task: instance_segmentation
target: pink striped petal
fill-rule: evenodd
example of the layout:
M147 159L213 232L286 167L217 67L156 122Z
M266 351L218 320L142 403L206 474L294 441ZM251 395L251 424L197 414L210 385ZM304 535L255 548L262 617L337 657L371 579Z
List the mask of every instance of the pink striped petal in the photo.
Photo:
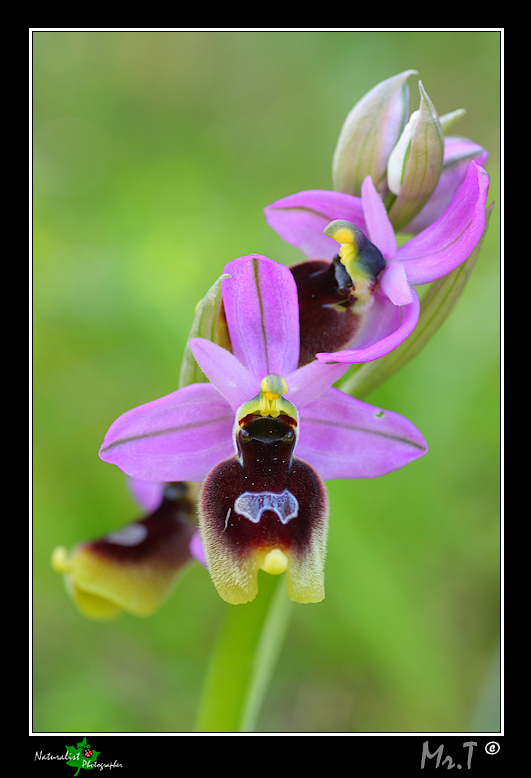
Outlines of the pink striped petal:
M396 257L402 261L410 284L425 284L441 278L451 272L469 257L481 238L485 225L485 211L489 180L487 172L471 160L465 180L457 195L443 214L432 224L398 249Z
M388 261L394 259L397 249L396 236L392 225L388 217L387 212L381 198L375 188L371 178L367 176L362 185L362 194L363 210L368 231L367 236L380 250L385 259Z
M316 469L324 480L340 478L372 478L381 476L396 470L427 453L427 444L418 429L406 418L396 413L379 408L356 399L332 387L317 400L305 407L301 415L300 433L295 456L307 462Z
M266 221L284 240L300 249L308 258L331 259L338 253L338 245L333 239L324 235L323 231L330 221L342 219L352 222L363 232L367 230L364 217L361 198L338 192L326 190L307 190L283 198L267 206L264 210Z
M294 370L298 364L299 348L298 297L295 280L289 268L266 257L254 254L231 261L225 267L223 271L231 276L223 281L223 299L233 353L250 372L261 379L271 373L284 375Z
M189 545L189 549L192 556L206 568L208 568L207 562L199 531L196 531L192 537Z
M99 455L103 461L116 465L127 475L140 480L151 481L202 481L215 464L234 453L232 433L234 413L212 384L202 383L187 386L161 398L137 407L123 414L111 425L102 444Z

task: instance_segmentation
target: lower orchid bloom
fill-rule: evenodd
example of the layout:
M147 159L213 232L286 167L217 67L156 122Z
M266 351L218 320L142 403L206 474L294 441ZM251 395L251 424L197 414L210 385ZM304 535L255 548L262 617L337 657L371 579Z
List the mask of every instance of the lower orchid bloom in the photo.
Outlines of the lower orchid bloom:
M472 159L462 184L450 203L438 218L401 246L397 246L396 235L382 200L369 176L363 181L361 198L335 191L311 190L288 196L266 207L265 213L268 223L283 239L299 248L310 259L292 267L299 291L301 310L301 365L316 357L321 362L335 362L349 364L368 362L384 356L401 344L414 330L420 314L420 302L414 286L430 283L447 275L467 260L480 241L486 226L485 212L489 181L488 173ZM338 255L337 242L342 245Z
M426 443L417 428L402 416L359 401L331 386L348 368L342 364L327 365L315 360L299 369L299 311L296 281L288 268L258 254L230 261L224 269L223 305L232 351L203 338L191 338L190 349L209 382L192 383L170 394L126 412L111 425L100 450L100 457L139 481L202 481L198 504L201 537L209 573L222 599L233 604L249 602L257 595L259 569L274 575L286 572L289 598L298 602L318 602L324 598L324 566L328 520L328 500L323 480L339 478L374 478L393 471L427 453Z
M52 567L63 575L69 595L82 614L90 618L101 620L113 619L125 611L137 616L147 616L158 610L186 565L195 557L201 562L201 548L197 541L196 506L197 485L182 483L152 484L145 482L145 488L141 483L132 484L132 490L142 506L149 511L149 515L96 540L78 544L70 553L62 546L55 548L52 557Z

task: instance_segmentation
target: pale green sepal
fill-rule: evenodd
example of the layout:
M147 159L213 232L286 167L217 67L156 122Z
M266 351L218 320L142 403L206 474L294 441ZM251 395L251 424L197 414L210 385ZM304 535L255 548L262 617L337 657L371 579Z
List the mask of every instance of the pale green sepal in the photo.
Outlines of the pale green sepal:
M396 169L402 169L401 182L394 184L394 190L397 196L389 211L389 218L396 232L401 231L421 210L435 190L441 173L444 153L444 136L438 115L420 80L419 89L421 97L419 109L413 116L404 131L405 139L398 140L400 158L396 159L394 150L389 161L393 168L393 177L396 178Z
M362 183L368 174L376 186L384 179L388 158L401 133L407 120L409 91L406 82L411 75L418 74L416 70L407 70L380 83L371 90L353 107L343 124L333 158L333 186L336 191L360 196Z
M468 259L451 273L437 281L433 282L421 300L421 311L418 324L412 334L396 349L382 358L363 365L340 385L342 391L359 399L365 397L402 368L422 349L447 318L460 298L473 269L487 231L493 203L486 210L486 221L484 231L478 244Z
M198 305L184 352L179 375L179 388L195 383L209 381L198 365L190 349L189 342L191 338L200 337L226 347L225 343L219 343L219 316L222 300L222 281L231 275L223 274L215 282Z
M445 135L452 125L466 113L466 109L458 109L454 111L440 116L439 115L439 120L444 133Z

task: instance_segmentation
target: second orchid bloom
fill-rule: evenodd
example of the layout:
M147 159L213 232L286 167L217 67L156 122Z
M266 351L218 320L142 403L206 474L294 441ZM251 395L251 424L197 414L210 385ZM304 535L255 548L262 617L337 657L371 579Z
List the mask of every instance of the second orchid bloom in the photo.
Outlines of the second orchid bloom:
M375 360L391 352L412 333L420 317L420 302L414 286L433 282L452 272L470 257L486 230L486 203L490 178L482 166L488 155L482 147L467 139L442 135L462 111L439 118L420 81L421 106L407 121L407 78L416 71L406 71L376 86L352 109L342 129L334 157L333 172L335 190L306 190L280 199L265 208L266 221L286 241L300 249L308 260L292 267L301 295L301 318L326 324L317 348L317 359L323 362L362 363ZM313 358L312 349L316 342L310 334L311 343L301 342L303 360ZM396 235L399 231L413 236L399 247Z

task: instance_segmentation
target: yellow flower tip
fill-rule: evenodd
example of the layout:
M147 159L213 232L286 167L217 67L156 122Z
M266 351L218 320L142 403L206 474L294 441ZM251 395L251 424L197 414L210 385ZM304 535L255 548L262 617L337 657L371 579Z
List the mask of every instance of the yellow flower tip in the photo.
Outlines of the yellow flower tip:
M334 220L328 224L324 231L327 236L332 238L341 244L351 244L356 245L357 237L357 229L353 223L345 220Z
M71 565L68 556L68 550L63 546L58 546L53 550L51 560L51 565L55 572L62 574L65 574L71 571Z
M51 558L51 565L54 571L64 576L64 582L68 594L82 615L88 618L96 620L107 620L115 618L123 611L120 607L103 597L91 593L80 588L75 579L76 559L78 555L75 551L72 557L64 546L58 546L53 550Z
M324 231L327 236L332 238L341 244L339 251L340 262L346 267L347 272L351 273L353 265L352 264L358 255L358 244L357 229L354 224L345 220L335 220L328 224Z
M276 548L269 551L266 555L260 568L271 575L278 575L282 573L287 569L288 563L288 558L282 550Z
M194 310L194 315L197 314L198 311L202 303L204 298L201 298L197 303Z
M355 244L355 237L353 232L351 229L343 227L337 230L332 237L340 244Z

